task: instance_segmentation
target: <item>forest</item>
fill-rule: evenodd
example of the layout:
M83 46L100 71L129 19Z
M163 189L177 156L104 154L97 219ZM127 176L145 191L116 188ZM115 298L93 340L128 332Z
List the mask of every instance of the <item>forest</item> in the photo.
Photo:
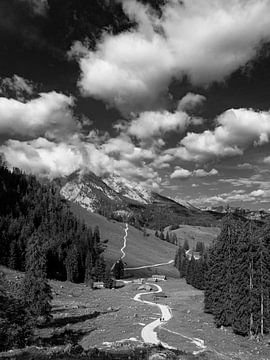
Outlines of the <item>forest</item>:
M187 283L199 289L204 290L204 311L213 315L217 327L224 326L231 326L234 333L246 336L262 336L270 331L270 238L269 225L257 223L250 221L237 220L229 214L223 221L220 235L209 249L196 249L200 254L200 258L195 260L194 256L187 258L188 245L180 246L175 257L175 265L179 271L181 278L185 278Z
M9 170L1 160L0 171L0 245L1 249L0 258L0 264L25 273L23 283L18 285L16 289L10 289L4 275L0 271L0 351L16 347L22 347L31 343L34 329L37 324L50 321L52 292L48 279L67 280L73 282L84 282L91 286L94 281L103 281L106 287L112 287L111 263L107 265L102 254L104 249L100 241L99 227L95 227L93 231L73 215L69 209L68 203L60 196L57 187L50 182L40 183L34 176L24 174L18 169ZM118 265L115 272L115 276L121 276L122 272Z

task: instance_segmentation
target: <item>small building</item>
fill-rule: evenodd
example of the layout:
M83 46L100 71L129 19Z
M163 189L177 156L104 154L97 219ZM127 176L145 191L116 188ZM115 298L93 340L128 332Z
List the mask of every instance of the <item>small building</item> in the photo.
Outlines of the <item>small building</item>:
M191 260L192 256L193 256L195 260L199 260L201 256L199 252L194 251L190 249L186 251L186 256L188 260Z
M163 281L167 279L165 275L160 275L154 274L153 276L152 274L152 279L156 279L156 281Z
M144 284L145 285L141 285L138 289L139 290L151 291L152 289L150 285Z
M92 288L95 289L101 289L105 287L104 284L104 282L93 282Z
M135 284L143 284L144 282L145 281L141 278L137 279L134 279L132 282Z

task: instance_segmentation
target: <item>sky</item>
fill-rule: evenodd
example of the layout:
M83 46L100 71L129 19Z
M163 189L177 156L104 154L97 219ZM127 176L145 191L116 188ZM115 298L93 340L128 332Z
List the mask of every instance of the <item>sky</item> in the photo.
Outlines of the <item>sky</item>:
M27 172L51 179L68 175L75 171L92 171L99 176L113 174L141 183L162 194L200 207L223 205L239 206L251 209L270 209L270 203L270 11L270 0L183 0L167 0L158 11L145 2L133 0L118 0L116 7L128 23L115 30L109 23L99 28L94 17L103 16L94 12L82 20L78 8L69 13L62 0L1 0L0 8L0 151L10 167L18 167Z

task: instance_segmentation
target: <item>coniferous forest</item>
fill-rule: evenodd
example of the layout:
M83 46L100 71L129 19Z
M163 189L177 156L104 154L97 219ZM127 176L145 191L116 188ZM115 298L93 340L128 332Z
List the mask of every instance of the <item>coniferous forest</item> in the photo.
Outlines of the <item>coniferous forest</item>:
M251 221L235 220L232 216L228 215L223 222L220 235L211 247L201 253L200 259L196 260L193 256L189 260L186 255L186 249L180 246L175 257L175 265L179 271L181 278L185 278L187 283L199 289L204 290L205 298L205 312L213 314L216 326L231 326L236 334L253 336L262 335L270 332L270 238L269 225L257 224Z
M65 200L60 196L56 187L52 184L42 184L33 176L24 174L16 168L11 172L2 164L0 170L0 229L1 235L0 244L1 248L0 263L13 269L23 271L27 270L26 254L31 252L31 248L39 245L40 251L45 258L46 267L45 271L48 278L78 282L82 282L90 275L100 277L100 274L95 274L95 270L99 271L100 257L101 253L99 229L97 227L92 234L91 228L87 227L72 214Z
M102 248L100 244L100 235L98 226L93 231L74 217L70 211L67 203L59 194L57 188L51 183L42 184L33 176L24 174L18 169L8 170L4 163L0 164L0 245L1 249L0 258L0 264L25 273L23 282L16 291L10 291L4 276L0 272L0 351L16 347L22 347L30 343L36 323L50 321L52 292L47 278L77 282L85 282L89 284L96 280L106 281L108 287L112 286L111 274L106 271L106 264L102 254Z

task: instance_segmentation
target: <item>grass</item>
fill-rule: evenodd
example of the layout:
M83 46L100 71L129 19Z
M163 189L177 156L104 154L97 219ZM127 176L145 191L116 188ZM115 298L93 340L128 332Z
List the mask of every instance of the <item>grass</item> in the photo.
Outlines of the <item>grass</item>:
M175 257L176 246L156 238L152 232L148 230L148 236L143 236L143 232L131 226L129 226L127 241L127 246L125 250L126 254L124 261L127 267L137 267L141 266L167 262ZM123 239L125 232L125 224L112 220L108 220L99 214L91 213L76 204L72 203L71 205L71 209L75 215L81 219L89 226L93 228L97 225L99 226L102 241L107 240L105 254L105 259L110 260L112 263L120 258L121 254L120 250L123 245ZM174 277L178 277L178 272L172 266L166 265L153 270L147 269L134 272L134 275L139 276L149 276L153 273L159 273Z
M159 308L134 301L133 297L137 294L139 285L130 283L121 288L114 290L103 289L93 290L83 284L75 284L68 282L50 281L53 292L53 320L51 324L36 330L37 344L53 346L60 344L78 342L86 351L95 347L108 350L113 349L117 351L141 345L141 331L144 325L149 323L160 316ZM204 340L209 353L203 353L194 358L232 360L236 359L245 360L269 360L269 346L267 346L267 339L263 342L258 343L254 340L250 340L233 334L230 328L217 329L214 324L212 316L203 312L203 292L195 289L188 285L181 279L170 278L159 283L167 297L156 298L155 294L144 295L144 299L169 305L172 310L173 318L158 329L158 337L163 341L188 353L199 350L188 338L198 338ZM16 282L18 278L22 279L23 274L2 267L8 279ZM194 359L191 357L181 357L181 359Z
M190 248L194 248L195 250L196 244L199 241L204 243L206 247L209 247L215 239L216 239L220 232L220 228L216 227L190 226L192 225L180 225L179 229L173 230L172 232L176 234L180 245L183 245L186 239L189 243Z

